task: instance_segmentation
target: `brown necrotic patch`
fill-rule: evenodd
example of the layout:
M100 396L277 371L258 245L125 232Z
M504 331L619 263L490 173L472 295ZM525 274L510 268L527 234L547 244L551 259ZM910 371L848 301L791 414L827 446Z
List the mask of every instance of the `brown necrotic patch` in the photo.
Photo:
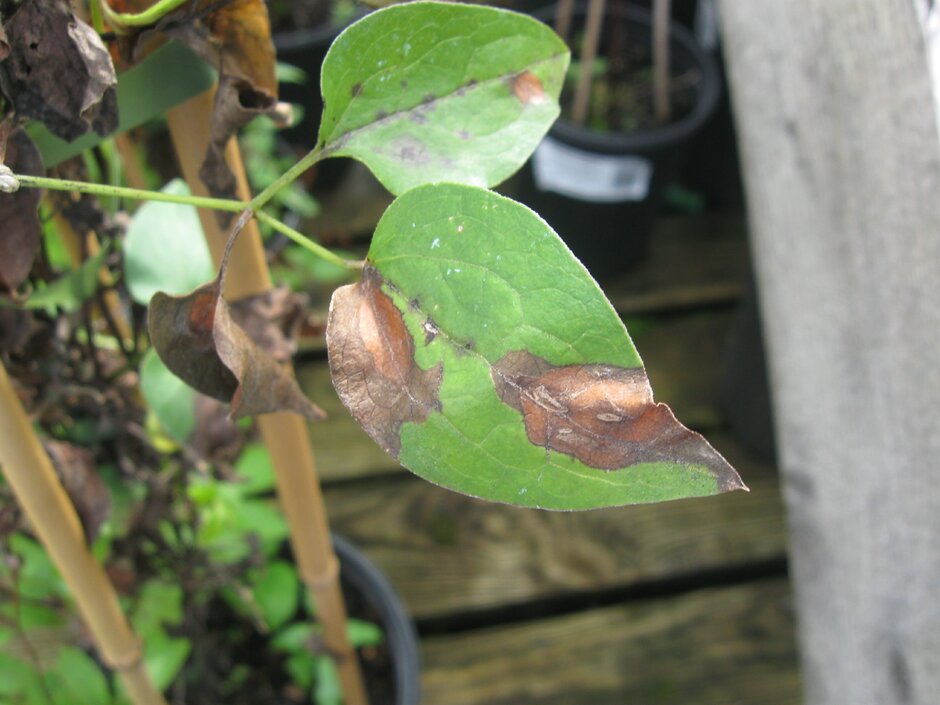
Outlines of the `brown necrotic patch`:
M647 462L666 462L706 466L714 473L721 491L744 488L739 476L724 459L703 437L680 424L667 405L655 402L644 368L630 369L600 364L556 366L526 351L513 351L502 357L491 369L491 375L498 395L502 401L522 414L528 440L534 444L572 457L593 468L612 471Z
M442 368L440 364L428 370L420 369L414 360L415 350L414 341L406 327L402 314L382 288L384 281L375 268L367 267L359 284L339 288L333 295L327 327L327 342L330 366L334 385L342 401L354 417L381 447L397 458L400 451L400 429L405 422L422 423L434 411L440 411L439 391L442 378Z
M516 98L524 105L533 104L540 104L547 100L541 80L533 73L529 71L525 71L512 77L511 82L511 89Z

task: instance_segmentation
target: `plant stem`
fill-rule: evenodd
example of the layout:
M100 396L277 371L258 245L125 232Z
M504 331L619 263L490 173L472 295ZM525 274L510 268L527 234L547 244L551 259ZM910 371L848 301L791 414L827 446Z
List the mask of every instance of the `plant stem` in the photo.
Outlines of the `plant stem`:
M251 200L250 205L251 209L257 212L265 205L282 189L294 181L316 163L329 155L329 150L320 146L316 146L276 180Z
M263 222L314 254L327 261L338 266L350 269L362 268L359 263L349 261L341 257L270 215L259 210L260 205L255 205L255 201L248 202L191 195L174 194L101 184L26 175L14 174L22 187L85 193L101 196L119 197L128 199L174 203L229 212L241 212L247 209L254 210L253 216ZM302 172L319 158L320 153L296 173ZM292 181L282 177L279 188ZM267 189L259 195L263 196L272 189ZM274 195L276 190L271 192L269 197ZM297 164L303 164L303 160Z
M107 0L98 0L97 3L108 22L116 32L125 27L147 26L155 23L167 14L184 4L188 0L160 0L150 7L139 13L118 13L111 8Z
M249 205L241 201L189 195L174 194L101 184L20 174L14 176L22 187L74 192L139 200L175 203L231 212L241 212Z
M263 211L256 211L254 215L259 220L290 239L294 242L327 261L338 266L349 269L360 269L361 265L343 258L307 237L303 234Z

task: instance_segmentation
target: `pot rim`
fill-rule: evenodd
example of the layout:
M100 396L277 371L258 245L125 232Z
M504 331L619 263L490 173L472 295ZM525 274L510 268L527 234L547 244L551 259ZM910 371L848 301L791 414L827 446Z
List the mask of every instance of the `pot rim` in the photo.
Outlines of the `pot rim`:
M395 678L395 705L417 705L420 701L420 679L421 661L417 634L413 622L407 613L400 598L385 576L354 544L344 537L332 534L333 545L340 562L341 576L364 595L380 615L387 645L392 654Z
M600 133L559 118L550 129L549 134L571 145L592 151L620 153L647 152L656 150L674 143L684 141L700 129L716 110L721 92L721 78L715 61L698 43L692 33L672 20L669 33L671 45L680 47L698 67L702 75L698 88L696 104L692 111L681 119L660 127L625 133ZM651 12L634 5L608 5L604 13L620 16L631 23L652 27ZM555 4L535 12L534 17L549 25L554 17ZM583 0L575 4L575 14L585 14L587 5Z

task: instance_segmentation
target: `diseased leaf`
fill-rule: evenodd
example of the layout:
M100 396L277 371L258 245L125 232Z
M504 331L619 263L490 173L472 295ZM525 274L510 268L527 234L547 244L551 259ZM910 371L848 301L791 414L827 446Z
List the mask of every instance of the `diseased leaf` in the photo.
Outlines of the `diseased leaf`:
M56 135L66 140L72 140L93 129L100 135L110 134L116 129L118 122L116 91L117 80L109 53L97 33L72 13L69 3L64 0L32 0L21 5L5 25L10 56L0 65L0 86L20 117L34 118L42 122Z
M745 488L736 472L700 435L683 427L664 404L655 404L641 360L619 318L595 282L548 225L524 206L483 189L442 183L413 189L397 199L378 224L362 281L334 292L327 332L331 371L339 396L366 431L405 466L429 480L473 496L520 505L556 509L581 509L666 500Z
M388 189L397 195L414 186L435 181L448 181L493 187L516 171L526 160L559 113L557 100L569 59L567 47L546 25L523 15L487 7L435 2L414 2L376 11L345 30L331 46L323 65L321 81L325 105L318 142L328 153L353 157L365 163Z
M232 418L278 411L292 411L313 420L323 419L325 414L304 396L291 372L259 348L233 320L228 307L221 294L227 263L227 252L217 278L184 296L176 297L157 292L149 303L148 326L152 344L169 370L195 389L211 397L231 403ZM240 229L237 224L229 243L234 239ZM246 216L242 216L240 224L246 223Z
M279 362L286 362L291 359L297 348L296 340L307 303L307 297L302 294L293 293L287 286L280 286L261 294L240 299L230 304L230 311L233 319L263 351Z
M37 210L43 192L38 189L21 189L12 193L0 192L0 222L2 226L2 236L0 240L0 293L10 293L19 287L29 274L42 237L42 229ZM44 176L44 169L37 149L27 135L21 130L15 130L1 147L5 146L5 156L1 161L15 173Z

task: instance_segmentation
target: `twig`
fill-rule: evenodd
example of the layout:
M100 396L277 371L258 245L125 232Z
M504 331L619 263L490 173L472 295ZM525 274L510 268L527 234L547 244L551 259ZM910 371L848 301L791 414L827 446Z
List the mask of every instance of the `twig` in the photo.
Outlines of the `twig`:
M671 9L671 0L654 0L653 11L653 83L654 105L656 120L661 125L668 123L670 119L671 107L669 84L670 59L669 33Z

